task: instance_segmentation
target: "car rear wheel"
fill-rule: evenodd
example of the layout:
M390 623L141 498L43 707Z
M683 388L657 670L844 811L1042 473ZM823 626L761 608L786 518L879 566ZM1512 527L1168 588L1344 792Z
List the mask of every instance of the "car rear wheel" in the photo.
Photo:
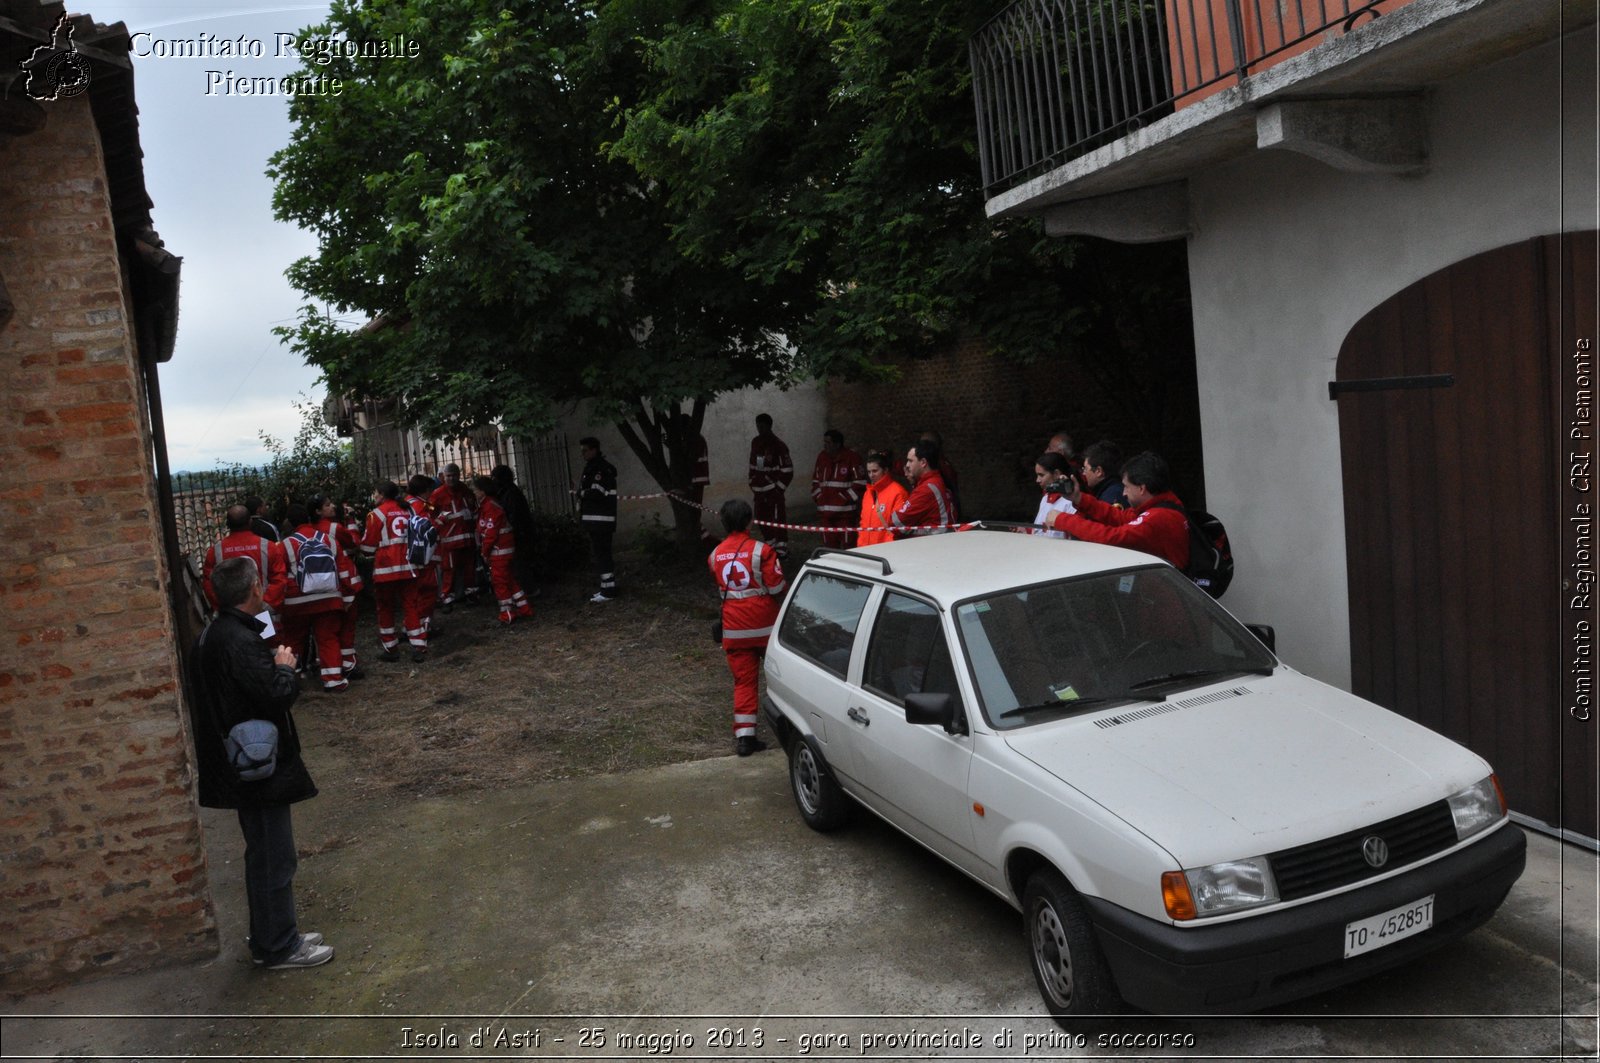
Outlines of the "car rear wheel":
M1105 959L1083 907L1072 887L1052 868L1042 868L1030 877L1024 892L1024 923L1030 958L1040 993L1048 1009L1057 1017L1105 1014L1120 1010L1121 1003Z
M821 757L803 736L797 736L790 746L789 759L791 788L800 814L809 827L819 831L831 831L846 822L851 810L849 799L838 786Z

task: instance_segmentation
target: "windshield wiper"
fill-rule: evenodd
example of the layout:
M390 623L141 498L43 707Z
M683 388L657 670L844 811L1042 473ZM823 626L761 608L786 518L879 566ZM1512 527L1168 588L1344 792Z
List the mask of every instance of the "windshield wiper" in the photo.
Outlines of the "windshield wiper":
M1174 672L1156 676L1131 684L1129 690L1138 690L1165 683L1183 680L1214 677L1239 674L1249 674L1266 676L1273 674L1275 668L1267 666L1238 666L1234 667L1198 669Z
M1087 696L1069 699L1054 699L1036 704L1015 707L998 714L997 719L1003 719L1051 709L1068 710L1111 702L1136 701L1165 701L1163 696L1152 697L1125 692L1115 694Z

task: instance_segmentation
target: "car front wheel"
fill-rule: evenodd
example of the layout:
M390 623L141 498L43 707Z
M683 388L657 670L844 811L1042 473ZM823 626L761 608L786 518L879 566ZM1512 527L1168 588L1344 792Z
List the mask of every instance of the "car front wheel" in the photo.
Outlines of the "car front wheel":
M799 812L808 826L819 831L830 831L844 824L849 817L851 810L848 797L843 793L820 757L804 737L796 736L789 751L789 762L791 787Z
M1030 876L1024 892L1024 924L1030 959L1041 995L1048 1009L1057 1017L1105 1014L1120 1010L1120 1002L1106 961L1095 938L1094 930L1075 891L1054 869L1044 868Z

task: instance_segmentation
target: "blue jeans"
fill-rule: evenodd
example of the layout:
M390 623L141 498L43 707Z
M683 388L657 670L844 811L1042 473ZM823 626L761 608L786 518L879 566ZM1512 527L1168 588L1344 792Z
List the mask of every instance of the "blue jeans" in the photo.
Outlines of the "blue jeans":
M299 942L292 883L297 867L296 849L293 836L290 805L238 809L238 816L245 843L245 880L250 919L250 947L254 960L269 964L278 962L292 954Z

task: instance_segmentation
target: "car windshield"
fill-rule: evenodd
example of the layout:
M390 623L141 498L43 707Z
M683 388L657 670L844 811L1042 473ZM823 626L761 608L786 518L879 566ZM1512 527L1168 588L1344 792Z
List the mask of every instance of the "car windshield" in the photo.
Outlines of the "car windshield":
M1175 691L1240 674L1271 674L1276 659L1255 637L1176 570L1159 566L1105 573L1018 589L963 603L956 608L957 622L984 715L997 729L1017 728L1070 713L1147 700L1160 700Z

